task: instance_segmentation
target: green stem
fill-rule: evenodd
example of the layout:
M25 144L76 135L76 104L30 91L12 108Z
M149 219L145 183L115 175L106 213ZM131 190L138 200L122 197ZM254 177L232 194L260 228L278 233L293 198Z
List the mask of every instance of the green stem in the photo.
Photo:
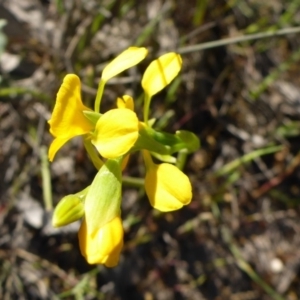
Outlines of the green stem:
M96 113L100 113L100 106L103 93L106 82L101 79L100 80L97 92L95 103L94 109Z
M8 102L12 100L9 98L17 98L18 100L18 96L22 96L28 94L34 97L46 102L47 103L52 103L52 98L45 94L37 90L31 90L26 88L18 87L11 87L7 88L0 88L0 92L1 102Z
M146 150L142 150L142 153L146 168L146 171L150 169L153 164L153 161L151 157L150 152Z
M43 198L46 210L50 212L53 208L52 200L51 185L51 179L48 160L46 147L44 146L40 149L41 169L42 178L43 192Z
M236 169L241 165L249 162L261 156L271 154L279 151L283 149L283 145L278 145L276 146L271 146L264 148L252 151L253 152L248 153L243 156L236 159L231 162L228 163L219 169L215 174L217 176L223 176L232 172Z
M90 186L87 186L86 188L76 193L75 195L79 197L82 201L84 204L85 198L89 190Z
M144 121L146 124L147 126L148 124L149 110L150 106L151 98L148 94L145 94L144 107Z
M222 46L241 42L266 38L289 34L296 33L300 32L300 26L298 27L294 27L281 29L276 31L272 30L272 31L263 32L235 37L222 39L217 41L212 41L195 45L183 47L178 49L176 53L183 54L198 51L206 49L218 47Z
M103 164L103 162L98 155L95 150L95 149L91 143L90 140L86 139L84 139L84 144L86 151L87 151L90 158L93 164L98 171L102 166Z
M183 150L184 151L179 151L177 158L176 165L180 170L183 170L184 167L186 162L187 156L187 151Z
M144 186L144 179L132 177L124 176L122 179L122 183L127 186L130 186L139 188Z

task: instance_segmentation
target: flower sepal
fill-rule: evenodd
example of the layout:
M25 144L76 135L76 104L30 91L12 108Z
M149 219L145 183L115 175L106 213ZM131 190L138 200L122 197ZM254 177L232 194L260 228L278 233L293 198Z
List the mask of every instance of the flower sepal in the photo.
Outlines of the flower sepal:
M99 120L102 114L98 113L94 111L90 111L84 110L83 113L86 118L87 118L95 127L98 120Z
M140 123L139 137L137 141L134 146L133 151L138 150L145 149L149 151L154 154L161 155L170 155L177 152L184 150L188 153L191 153L197 150L200 146L199 140L197 136L191 132L182 130L183 131L177 131L176 134L172 134L165 132L158 131L148 126L144 123ZM169 159L167 157L167 162ZM164 161L166 159L161 159Z
M182 142L184 146L184 147L179 150L187 150L188 153L192 153L199 149L200 147L200 141L198 137L193 133L189 131L183 130L179 130L181 131L176 131L176 135Z
M165 132L161 132L149 127L147 129L147 133L151 135L156 141L164 145L169 147L169 154L172 154L186 149L187 153L191 153L199 149L200 145L200 142L198 137L193 133L189 131L183 130L177 131L176 134L172 134Z
M108 159L100 169L96 175L87 194L85 201L85 216L87 227L89 234L94 235L98 230L117 216L120 215L121 195L122 179L121 170L122 158L118 159Z
M175 164L177 161L176 157L169 155L163 155L153 152L151 152L152 156L153 156L159 160L166 163Z
M167 155L171 154L169 149L171 149L169 145L165 145L154 139L153 134L154 129L150 127L145 125L144 123L140 122L139 127L139 135L137 140L130 152L138 151L139 150L146 149L151 152L154 152L163 155Z

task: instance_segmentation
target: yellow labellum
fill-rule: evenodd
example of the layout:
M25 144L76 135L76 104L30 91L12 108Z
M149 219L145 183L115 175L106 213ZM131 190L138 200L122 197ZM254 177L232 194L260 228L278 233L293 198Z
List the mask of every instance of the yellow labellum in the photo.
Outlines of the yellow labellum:
M116 158L123 155L129 151L135 143L138 137L139 123L137 116L134 112L126 108L122 109L114 109L110 110L101 116L96 125L94 136L92 139L92 142L100 154L105 158Z
M176 210L181 208L185 205L189 204L192 198L192 189L191 184L188 177L180 170L175 166L171 164L166 163L158 164L154 164L148 151L143 151L143 155L145 160L146 166L145 189L150 202L153 207L163 212Z
M130 68L136 65L143 60L146 56L148 52L149 51L145 48L141 47L130 47L124 51L108 64L104 69L102 73L102 80L105 82L124 71L125 70Z
M142 81L142 86L146 94L150 97L156 94L168 85L178 74L181 68L182 64L182 60L180 55L176 53L172 52L163 55L158 58L150 63L143 76Z
M80 80L74 73L66 75L58 92L54 109L51 118L48 122L50 125L50 132L55 138L50 146L48 155L50 161L52 161L56 153L67 141L76 136L83 135L89 132L93 129L93 126L89 120L84 116L83 111L91 111L88 107L84 106L81 99Z
M86 220L84 218L78 233L80 250L82 254L86 259L89 264L103 264L109 267L113 267L117 265L119 261L119 257L123 246L123 232L122 221L119 215L111 221L107 223L102 227L93 235L89 234L87 230Z

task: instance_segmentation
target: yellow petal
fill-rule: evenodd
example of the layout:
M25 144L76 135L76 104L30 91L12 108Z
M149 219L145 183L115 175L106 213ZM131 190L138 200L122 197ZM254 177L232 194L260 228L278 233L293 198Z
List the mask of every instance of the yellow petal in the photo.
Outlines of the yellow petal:
M59 138L55 138L50 145L48 152L48 157L50 161L53 161L55 155L58 150L71 138L69 137L62 138L58 137Z
M105 158L116 158L128 152L132 147L135 143L138 137L139 123L138 119L135 113L128 109L112 109L107 112L97 121L95 133L92 142L100 154Z
M180 70L182 65L182 60L180 55L176 53L172 52L161 56L157 59L151 62L144 74L142 80L142 86L146 94L151 97L160 91L164 88L176 77Z
M78 233L80 250L82 254L86 259L89 264L104 264L108 267L113 267L117 265L119 261L119 257L123 246L123 230L121 218L118 216L108 223L107 223L97 231L94 235L90 235L87 230L86 221L84 218Z
M150 202L153 207L163 212L176 210L181 208L185 205L189 204L192 198L192 189L191 184L188 177L181 171L173 165L166 163L158 164L154 164L148 152L143 151L144 159L145 157L146 166L145 189Z
M148 52L149 51L145 48L141 47L129 47L128 49L124 51L108 64L104 69L102 73L102 80L106 82L107 81L125 70L130 68L136 65L143 60L146 56Z
M90 109L82 104L80 89L80 78L73 74L66 75L58 92L54 109L51 118L48 122L50 125L50 133L56 138L51 144L49 152L49 159L52 161L56 153L62 145L66 143L70 139L76 136L82 135L87 133L93 129L93 126L89 120L84 116L83 111L91 111Z
M128 95L124 95L124 96L121 97L123 98L118 97L117 100L117 107L120 108L126 108L131 110L134 111L134 102L132 97Z

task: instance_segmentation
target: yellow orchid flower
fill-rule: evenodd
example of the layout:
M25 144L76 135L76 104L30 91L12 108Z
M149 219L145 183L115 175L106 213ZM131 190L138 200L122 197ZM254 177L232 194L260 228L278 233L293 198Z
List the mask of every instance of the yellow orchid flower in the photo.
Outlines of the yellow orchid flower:
M54 109L51 118L48 122L50 125L50 132L55 138L51 144L48 152L49 160L52 161L57 151L69 140L76 136L87 134L93 129L92 123L84 116L83 111L92 111L88 107L84 106L81 99L81 92L80 79L74 73L66 75L58 92Z
M147 49L143 47L130 47L124 51L120 54L107 65L103 70L101 80L105 81L106 82L113 77L119 74L125 70L130 68L136 65L144 59L148 53Z
M153 207L163 212L176 210L181 208L185 205L189 204L192 198L192 189L191 184L188 177L174 165L166 163L158 164L153 163L150 153L147 151L143 151L143 155L145 162L146 166L145 189L150 202Z
M119 215L111 221L107 223L97 231L94 235L90 235L87 231L86 219L83 219L81 226L78 233L80 250L82 254L86 259L89 264L103 264L109 267L113 267L117 265L119 261L119 257L123 246L123 232L122 221Z
M180 55L174 52L170 52L161 56L157 59L151 62L147 68L143 76L142 81L142 86L144 90L148 97L152 98L151 97L156 94L168 85L178 74L181 68L182 64L182 60Z
M116 158L123 155L129 151L132 147L138 138L139 125L139 121L136 114L130 109L125 108L123 109L112 109L107 112L101 116L101 118L97 121L94 134L91 141L101 155L106 158Z

